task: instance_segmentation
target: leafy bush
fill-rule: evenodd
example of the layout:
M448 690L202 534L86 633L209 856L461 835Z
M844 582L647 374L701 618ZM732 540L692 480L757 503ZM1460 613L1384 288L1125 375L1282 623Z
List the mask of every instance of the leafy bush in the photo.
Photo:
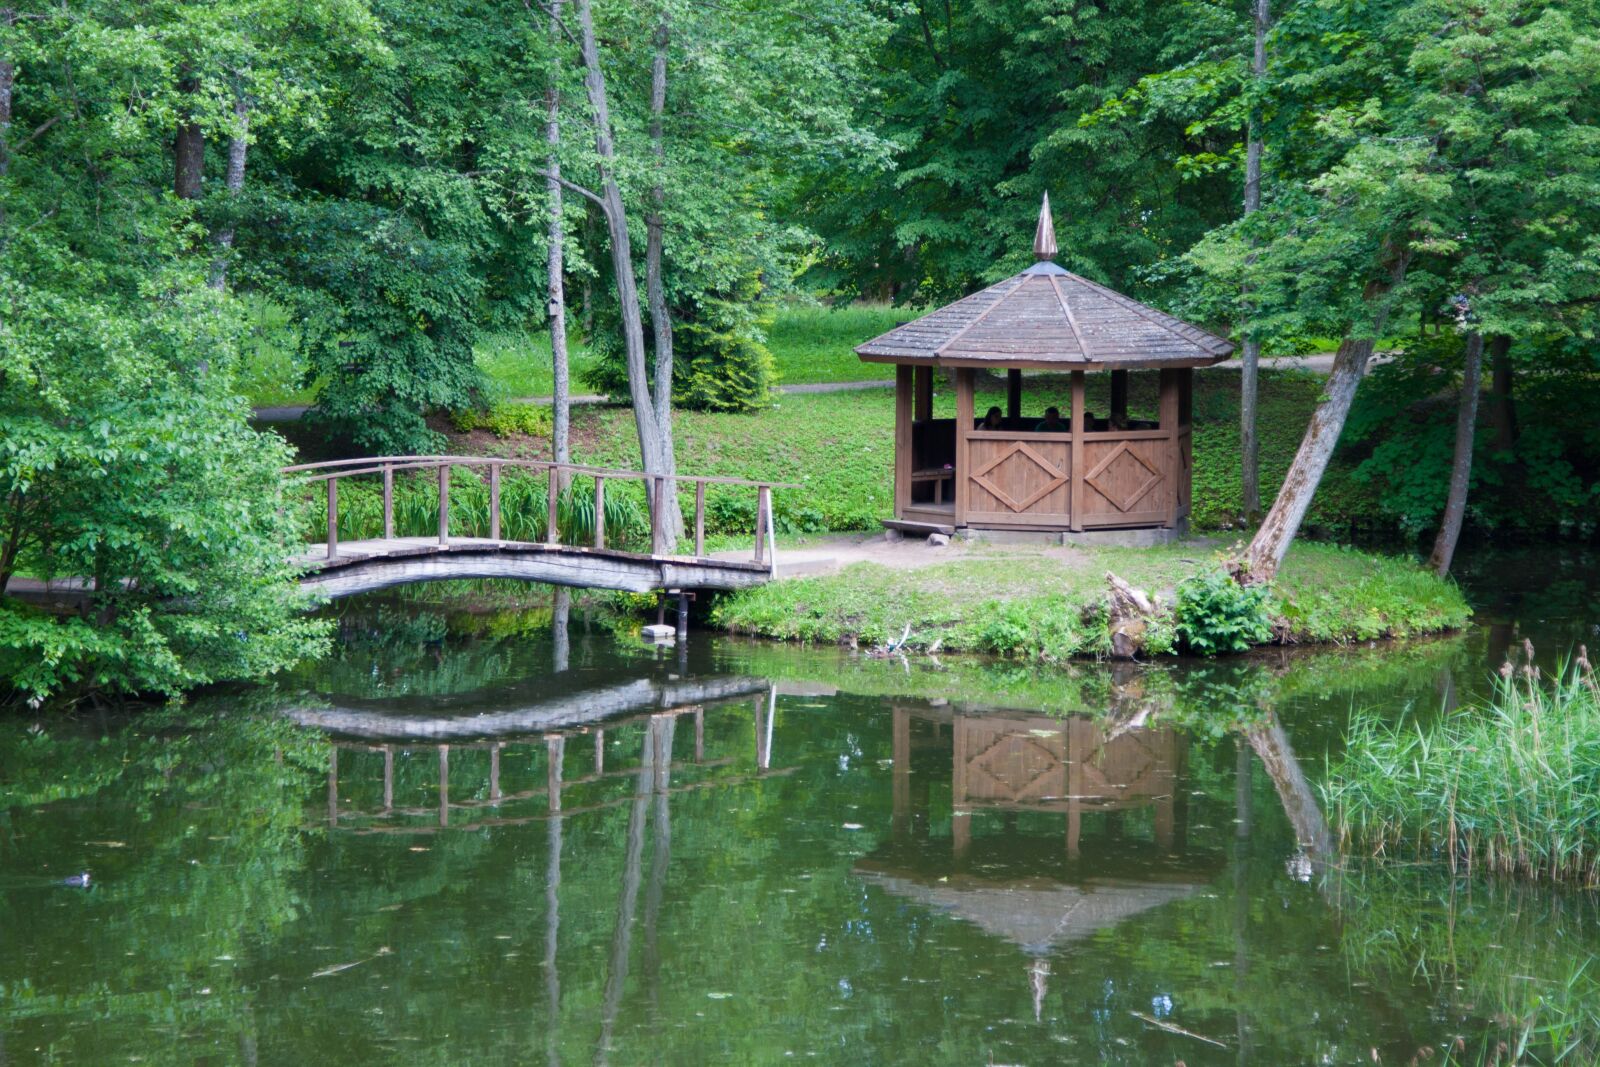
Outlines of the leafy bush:
M1272 639L1272 625L1266 609L1268 588L1264 586L1242 587L1220 568L1212 567L1188 577L1177 586L1176 631L1188 650L1204 655L1242 652Z
M451 412L451 423L456 431L464 433L479 429L488 430L498 438L503 439L516 435L547 437L553 430L553 415L549 407L500 399L485 407L471 406L459 408Z

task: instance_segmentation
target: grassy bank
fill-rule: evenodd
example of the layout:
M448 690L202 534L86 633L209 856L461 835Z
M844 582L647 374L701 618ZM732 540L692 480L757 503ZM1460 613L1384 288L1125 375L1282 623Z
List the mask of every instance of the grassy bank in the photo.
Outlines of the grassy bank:
M1349 849L1387 858L1444 862L1458 868L1541 879L1600 884L1600 681L1582 656L1571 668L1548 682L1526 667L1508 673L1485 706L1469 708L1431 723L1389 722L1372 715L1358 716L1349 733L1345 755L1332 769L1325 791L1328 807Z
M949 559L918 569L897 569L870 563L857 564L831 575L780 582L721 598L712 612L715 624L730 631L786 640L877 645L899 639L910 625L909 647L994 653L1048 661L1105 654L1110 636L1102 605L1109 570L1173 603L1172 591L1186 578L1215 565L1203 545L1181 544L1147 549L1084 548L1069 552L951 546ZM1470 611L1456 586L1431 576L1409 562L1324 545L1300 544L1292 551L1265 606L1276 640L1339 642L1431 633L1463 626Z

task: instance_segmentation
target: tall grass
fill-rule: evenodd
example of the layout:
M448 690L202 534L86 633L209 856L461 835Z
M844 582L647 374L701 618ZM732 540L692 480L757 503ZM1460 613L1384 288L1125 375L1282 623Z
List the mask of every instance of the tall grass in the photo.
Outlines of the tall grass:
M1430 723L1386 722L1368 713L1355 717L1344 756L1331 769L1324 792L1346 847L1376 856L1445 861L1453 868L1526 878L1600 885L1600 684L1584 650L1548 680L1532 664L1532 646L1526 646L1527 663L1503 666L1490 699L1481 707L1468 708Z
M502 475L500 496L501 536L505 540L535 542L544 541L548 510L548 477L508 471ZM434 537L438 531L438 474L430 473L396 476L393 497L394 534L400 537ZM382 484L374 477L341 479L339 491L338 536L343 542L383 536ZM489 537L491 529L488 479L468 468L456 467L451 470L449 530L454 537ZM641 485L607 481L604 504L607 544L615 548L648 544L650 525ZM594 538L595 514L592 479L576 478L558 502L557 520L562 540L570 544L591 544ZM307 542L317 543L326 539L326 496L321 482L308 485L297 500L299 519Z

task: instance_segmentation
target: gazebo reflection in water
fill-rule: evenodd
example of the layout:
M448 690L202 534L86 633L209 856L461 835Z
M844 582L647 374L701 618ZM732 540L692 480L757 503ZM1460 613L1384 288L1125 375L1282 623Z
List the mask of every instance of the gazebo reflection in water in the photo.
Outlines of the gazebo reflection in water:
M1027 967L1038 1017L1050 972L1048 957L1067 944L1199 891L1214 875L1221 857L1189 853L1186 847L1185 805L1180 786L1186 751L1186 736L1173 728L1120 725L1086 716L1054 717L1007 711L969 711L934 703L899 703L893 710L893 815L890 841L857 863L856 873L891 894L960 919L1019 947L1029 959ZM934 780L950 774L950 830L947 844L934 835ZM1044 836L1037 831L1044 816L1055 816L1056 833Z

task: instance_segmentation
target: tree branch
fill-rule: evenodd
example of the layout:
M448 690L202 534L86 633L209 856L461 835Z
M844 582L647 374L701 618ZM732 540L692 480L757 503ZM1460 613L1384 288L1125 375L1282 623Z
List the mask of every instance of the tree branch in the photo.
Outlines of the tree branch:
M606 206L606 202L600 195L557 174L545 169L532 169L528 173L558 182L562 187L579 195L598 205L604 210Z

